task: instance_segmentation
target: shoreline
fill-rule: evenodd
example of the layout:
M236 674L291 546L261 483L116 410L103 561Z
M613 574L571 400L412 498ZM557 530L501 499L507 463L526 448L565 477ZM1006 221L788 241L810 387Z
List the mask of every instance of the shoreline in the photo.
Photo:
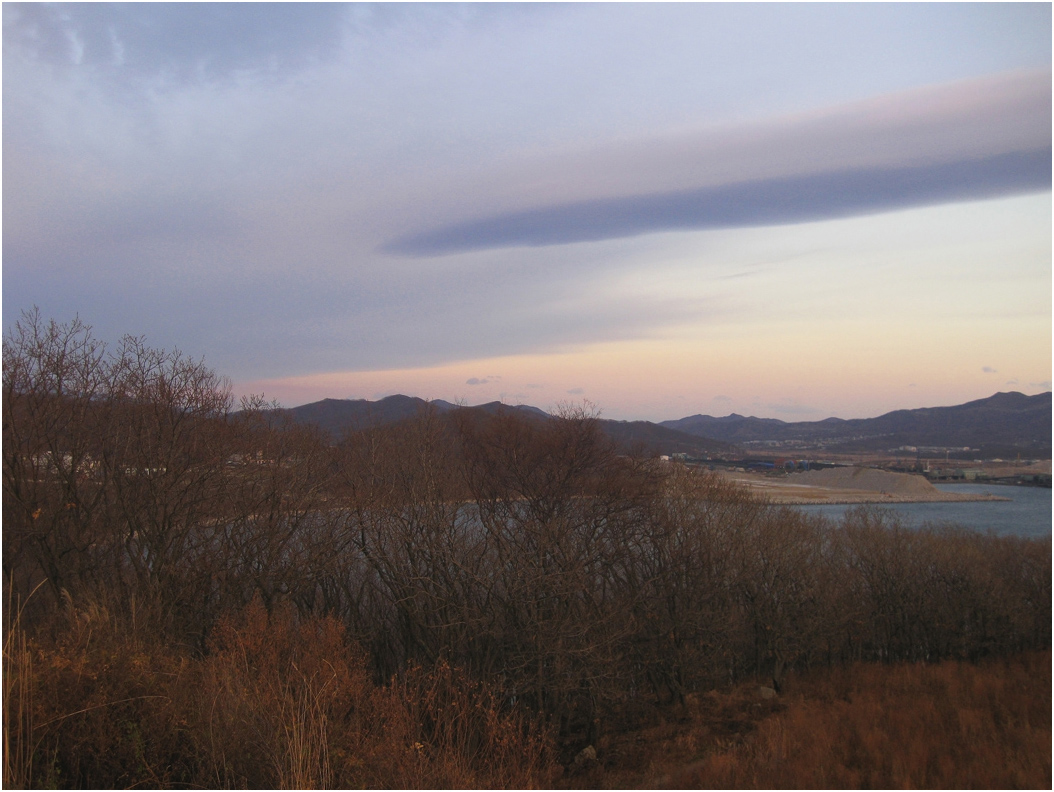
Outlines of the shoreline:
M938 490L927 482L921 485L911 480L915 477L905 474L881 474L881 478L868 482L878 486L858 486L865 483L865 477L854 477L856 486L840 486L823 483L800 483L794 480L774 479L747 473L734 474L722 473L722 477L747 489L750 493L776 505L885 505L921 503L992 502L1013 500L1007 497L984 493L958 493Z
M759 488L751 488L752 492L761 495L775 505L884 505L918 503L979 502L1010 502L1011 498L989 495L967 495L941 498L920 496L918 497L885 495L881 493L872 493L854 496L841 493L810 498L772 495L765 493Z

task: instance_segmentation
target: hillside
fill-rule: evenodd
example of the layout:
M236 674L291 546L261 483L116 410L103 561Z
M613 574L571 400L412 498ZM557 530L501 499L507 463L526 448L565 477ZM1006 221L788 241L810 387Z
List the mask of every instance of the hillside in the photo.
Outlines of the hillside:
M701 414L665 422L599 420L603 431L623 448L639 450L649 454L687 454L691 456L739 456L761 446L853 452L889 451L906 447L954 455L957 449L965 456L1051 458L1051 392L1032 396L1012 392L953 406L894 411L875 418L851 419L830 418L813 422L791 422L733 414L719 418ZM536 407L495 402L470 407L439 400L428 401L403 395L393 395L377 401L328 399L285 410L296 422L315 424L331 436L409 419L428 407L444 415L460 409L489 413L509 410L543 419L549 414Z
M956 449L967 448L976 449L984 456L1013 456L1050 457L1052 425L1050 392L1032 396L1010 392L954 406L894 411L875 418L846 420L834 418L813 422L788 422L735 415L718 418L700 414L659 424L687 433L738 444L777 443L793 447L837 448L840 452L886 450L907 446Z
M621 446L626 448L639 450L649 454L686 454L693 457L716 456L738 456L742 452L730 443L694 435L645 421L626 422L600 419L600 424L603 432Z
M456 405L442 400L426 401L416 397L393 395L377 401L327 399L285 410L296 422L314 424L334 438L346 431L354 431L410 419L429 407L446 416L458 409L490 414L504 410L513 410L520 414L540 419L547 419L549 414L538 408L526 405L512 406L494 402L469 407ZM599 419L601 430L622 448L652 455L682 453L694 456L737 454L736 449L728 443L680 431L645 421L619 421Z

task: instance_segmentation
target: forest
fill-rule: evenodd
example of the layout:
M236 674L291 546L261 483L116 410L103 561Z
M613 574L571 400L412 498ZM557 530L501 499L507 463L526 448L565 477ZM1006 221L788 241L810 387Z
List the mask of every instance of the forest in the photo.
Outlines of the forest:
M235 401L230 383L200 361L129 336L111 349L78 320L62 324L25 311L3 340L4 787L528 787L599 785L604 749L634 722L690 712L739 690L765 688L767 713L805 680L842 680L849 669L993 668L1024 661L1046 678L1046 784L1050 777L1051 543L936 526L909 529L888 512L861 507L837 523L766 503L704 471L625 452L603 436L591 405L564 405L546 420L506 411L492 414L423 411L412 421L346 432L338 441L290 419L261 396ZM699 747L694 774L670 781L695 786L783 786L774 776L740 776ZM828 778L833 786L874 783L885 778L860 775Z

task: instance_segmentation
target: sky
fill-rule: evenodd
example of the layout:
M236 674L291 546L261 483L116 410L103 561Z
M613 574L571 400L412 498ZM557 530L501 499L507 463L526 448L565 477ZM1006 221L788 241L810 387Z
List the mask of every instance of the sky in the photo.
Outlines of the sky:
M232 380L235 394L261 393L289 407L326 398L379 398L396 393L474 404L497 400L546 408L589 401L607 418L654 420L735 413L792 420L871 417L896 409L956 404L1006 390L1037 394L1052 388L1051 4L56 4L3 3L3 324L6 333L26 308L63 322L78 316L108 343L128 333L199 358Z

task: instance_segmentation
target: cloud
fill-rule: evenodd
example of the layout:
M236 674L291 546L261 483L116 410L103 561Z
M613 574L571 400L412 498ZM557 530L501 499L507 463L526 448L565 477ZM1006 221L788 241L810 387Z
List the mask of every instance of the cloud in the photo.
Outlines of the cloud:
M465 384L472 386L482 385L500 381L502 377L492 375L482 378L472 377L467 380Z
M553 245L604 240L672 230L700 230L804 223L954 201L976 200L1051 189L1051 146L1038 149L952 163L898 168L849 170L740 183L695 190L587 201L498 215L399 238L385 245L386 252L425 257L492 248Z
M946 202L978 199L1050 189L1051 70L1040 68L912 89L799 113L591 145L507 158L507 165L441 185L443 199L428 198L429 206L440 206L428 227L412 220L380 246L381 251L404 256L427 257L491 248L552 245L620 238L659 231L728 228L808 222Z
M580 349L584 345L682 334L729 321L771 322L765 292L779 275L814 276L810 256L844 229L816 229L825 239L803 241L810 228L741 233L653 235L656 228L765 221L761 213L867 211L869 195L888 176L900 201L911 178L948 181L947 172L1041 150L1050 143L1050 6L937 6L506 5L115 4L4 4L4 308L13 314L34 303L60 320L78 313L112 339L127 331L200 355L236 380L347 370L382 370ZM376 253L385 242L416 240L419 251L401 258ZM497 218L519 222L526 247L513 250ZM530 376L560 394L571 382L541 370ZM460 257L420 258L466 245L495 247ZM560 242L629 233L641 236L586 246ZM832 204L830 192L849 188L850 205ZM816 291L848 290L825 276ZM846 256L845 278L866 269ZM760 270L767 277L737 284L735 277ZM479 363L461 369L451 387L460 385ZM1021 239L993 228L988 238Z
M580 387L570 389L565 392L570 395L581 395L585 393L585 389Z
M997 370L989 366L985 366L981 368L984 373L997 373Z
M306 66L336 52L341 42L343 9L338 4L309 6L270 3L253 6L250 13L231 4L121 4L14 4L4 8L4 42L28 51L36 58L58 68L83 66L92 68L98 77L118 82L161 81L193 82L234 77L238 72L273 73Z

